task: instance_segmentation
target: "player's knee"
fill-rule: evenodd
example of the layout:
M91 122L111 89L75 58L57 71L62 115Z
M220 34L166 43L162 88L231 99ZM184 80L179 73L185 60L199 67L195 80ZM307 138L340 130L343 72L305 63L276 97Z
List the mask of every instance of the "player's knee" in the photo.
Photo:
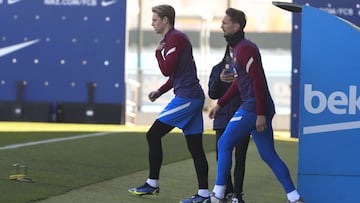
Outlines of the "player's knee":
M260 158L269 165L271 165L271 163L277 159L278 159L278 155L275 153L260 153Z
M148 142L148 143L152 143L156 142L157 143L161 141L161 136L158 135L160 134L152 133L152 131L150 131L146 134L146 138Z

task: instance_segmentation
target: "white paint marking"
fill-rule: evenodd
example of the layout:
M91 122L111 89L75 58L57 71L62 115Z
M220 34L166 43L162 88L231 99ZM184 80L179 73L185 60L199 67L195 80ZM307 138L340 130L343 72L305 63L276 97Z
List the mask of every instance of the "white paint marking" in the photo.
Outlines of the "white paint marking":
M303 134L306 135L304 134L322 133L330 132L335 131L346 130L359 129L360 127L360 121L354 121L352 122L347 122L328 124L318 125L312 126L308 126L303 128Z
M108 135L114 133L112 132L101 132L99 133L87 134L70 137L61 138L57 138L45 140L30 142L15 144L0 147L0 152L1 150L14 149L24 147L50 143L66 141L70 140L74 140L86 138L92 137L103 136Z

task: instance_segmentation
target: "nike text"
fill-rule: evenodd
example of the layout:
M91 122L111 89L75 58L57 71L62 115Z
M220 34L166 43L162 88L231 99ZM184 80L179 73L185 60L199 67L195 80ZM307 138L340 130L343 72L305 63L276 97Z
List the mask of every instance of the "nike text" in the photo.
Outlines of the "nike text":
M97 6L97 1L95 0L44 0L44 4L50 6L93 6Z

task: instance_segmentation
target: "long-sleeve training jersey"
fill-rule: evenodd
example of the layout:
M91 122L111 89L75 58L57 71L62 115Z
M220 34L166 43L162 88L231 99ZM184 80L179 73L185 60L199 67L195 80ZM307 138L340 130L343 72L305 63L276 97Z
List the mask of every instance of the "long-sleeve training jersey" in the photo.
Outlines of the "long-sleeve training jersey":
M195 62L193 57L192 48L190 41L187 36L183 33L173 28L167 32L162 41L166 44L164 50L163 54L159 49L155 53L161 73L165 76L169 77L166 83L161 86L159 90L162 94L168 91L172 88L176 97L185 98L198 98L203 99L205 98L203 90L200 85L199 80L197 76L197 71Z
M245 110L255 112L259 115L263 115L270 116L275 114L275 109L273 101L269 91L265 75L262 64L261 57L258 47L252 42L244 38L234 47L233 52L233 56L235 56L233 60L234 66L236 69L238 76L234 81L231 86L227 92L218 102L219 106L224 106L228 102L232 99L231 98L241 92L242 103L241 107Z

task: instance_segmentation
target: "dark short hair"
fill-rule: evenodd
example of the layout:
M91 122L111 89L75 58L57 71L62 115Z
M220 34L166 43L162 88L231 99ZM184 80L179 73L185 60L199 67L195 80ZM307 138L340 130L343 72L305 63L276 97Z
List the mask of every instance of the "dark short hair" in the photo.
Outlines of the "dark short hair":
M163 5L160 5L152 7L152 11L153 13L157 13L160 18L162 19L166 16L168 18L169 22L173 27L175 23L175 10L172 6L165 4L161 4Z
M238 23L240 26L240 30L243 30L245 28L246 24L246 16L244 12L240 10L232 8L228 8L225 13L231 18L232 23Z

